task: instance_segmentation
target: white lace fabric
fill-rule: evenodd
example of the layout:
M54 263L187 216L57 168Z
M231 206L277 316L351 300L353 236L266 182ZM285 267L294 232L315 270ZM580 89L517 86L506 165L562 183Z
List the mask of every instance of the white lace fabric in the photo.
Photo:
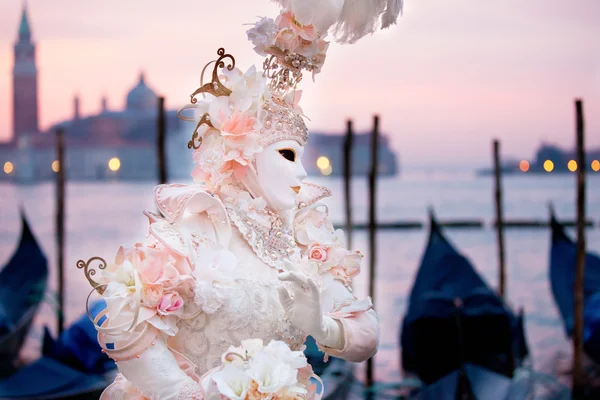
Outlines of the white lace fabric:
M193 267L193 274L196 280L194 302L188 306L177 324L178 331L174 336L163 335L161 340L132 360L117 362L122 375L118 384L105 393L104 399L134 398L159 399L186 399L201 398L201 387L196 381L206 373L222 363L222 356L230 346L237 346L245 339L262 339L265 344L273 340L283 341L293 350L303 350L307 334L288 321L279 297L278 288L290 284L277 279L281 269L273 266L271 260L283 260L286 252L291 260L299 260L302 250L294 243L290 243L292 251L287 250L287 242L271 241L265 232L275 235L282 230L284 236L289 234L289 228L277 224L271 229L252 236L232 220L226 248L214 229L205 229L221 223L223 218L216 219L210 212L185 215L161 235L161 230L151 230L158 240L187 254ZM326 280L317 269L303 271L316 280L321 288L323 312L332 310L342 303L352 304L356 299L340 281ZM220 264L204 265L207 252L211 254L229 253L235 260L235 267L219 271ZM143 397L121 397L121 386ZM192 362L190 368L182 371L179 354ZM267 247L272 245L273 250L278 252L277 257L269 258L272 252L256 250L261 246ZM235 210L243 218L249 217L246 213ZM264 240L265 245L256 243Z

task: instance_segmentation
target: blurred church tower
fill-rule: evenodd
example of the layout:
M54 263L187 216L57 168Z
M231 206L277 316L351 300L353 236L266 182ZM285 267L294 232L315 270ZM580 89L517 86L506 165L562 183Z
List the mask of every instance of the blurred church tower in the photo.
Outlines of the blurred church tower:
M14 46L13 90L13 133L12 140L13 144L18 145L19 138L23 136L31 136L35 135L39 132L38 117L38 103L37 70L35 56L35 45L32 40L31 30L27 13L27 6L24 4L18 31L18 39Z

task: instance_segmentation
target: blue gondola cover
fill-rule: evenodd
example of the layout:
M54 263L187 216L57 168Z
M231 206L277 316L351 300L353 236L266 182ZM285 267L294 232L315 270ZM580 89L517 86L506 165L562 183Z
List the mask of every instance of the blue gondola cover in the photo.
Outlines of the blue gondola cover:
M407 313L403 319L401 333L402 363L404 371L416 374L427 385L459 369L466 363L472 363L509 377L520 360L519 354L527 354L526 343L520 343L519 336L523 331L518 319L475 270L468 259L457 251L446 238L432 215L429 240L410 294Z
M571 338L574 325L574 292L575 270L577 249L575 243L566 233L564 227L560 224L552 213L551 217L552 235L552 242L550 258L550 278L553 295L562 318L566 335ZM585 259L584 298L584 349L591 358L600 364L600 257L592 253L587 253Z

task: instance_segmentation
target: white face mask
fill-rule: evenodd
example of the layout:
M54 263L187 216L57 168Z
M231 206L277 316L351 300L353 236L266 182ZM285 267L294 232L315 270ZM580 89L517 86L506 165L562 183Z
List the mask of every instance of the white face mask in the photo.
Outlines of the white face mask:
M291 210L295 205L298 191L299 191L302 181L306 178L307 174L302 164L301 158L303 154L304 147L294 140L282 140L265 147L263 151L256 156L256 166L257 182L266 201L273 208L279 211Z

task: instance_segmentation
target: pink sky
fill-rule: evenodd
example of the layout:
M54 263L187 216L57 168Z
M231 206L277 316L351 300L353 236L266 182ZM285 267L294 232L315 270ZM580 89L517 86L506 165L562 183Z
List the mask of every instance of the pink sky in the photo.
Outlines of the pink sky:
M474 0L406 0L404 15L392 29L365 38L355 45L331 45L326 63L314 85L307 76L302 106L310 119L309 129L342 131L347 117L352 116L358 129L369 128L373 113L381 114L383 131L391 135L393 147L401 153L403 165L484 163L489 162L492 137L501 138L504 155L529 158L542 140L570 147L574 142L574 97L582 97L584 101L588 147L600 145L600 0L526 0L482 1ZM166 95L169 108L182 107L196 87L202 65L215 58L217 47L223 47L236 57L237 65L243 69L253 63L260 67L262 61L246 40L244 23L253 22L256 16L276 16L278 8L266 0L180 0L169 2L162 0L105 0L98 2L71 0L29 0L29 15L37 51L39 78L41 124L43 128L72 116L72 99L75 92L81 94L83 115L98 113L101 95L107 95L110 108L123 108L126 92L135 84L140 70L145 70L148 84L159 94ZM23 3L17 0L3 2L0 15L0 137L3 141L11 135L13 46Z

